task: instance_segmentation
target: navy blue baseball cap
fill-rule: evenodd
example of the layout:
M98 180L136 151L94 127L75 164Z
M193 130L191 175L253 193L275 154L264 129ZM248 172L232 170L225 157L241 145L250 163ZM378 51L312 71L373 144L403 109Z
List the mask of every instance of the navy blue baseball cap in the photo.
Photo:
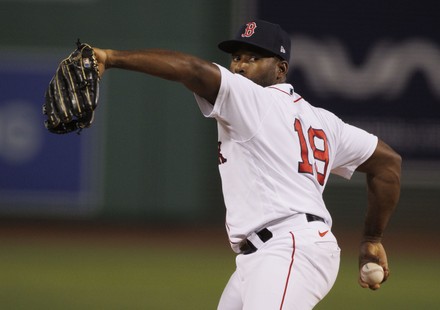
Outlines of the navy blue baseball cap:
M291 50L291 40L289 34L282 29L280 25L271 23L263 20L255 20L246 23L240 27L234 39L224 41L218 44L219 49L228 53L234 53L241 47L248 45L261 49L289 62Z

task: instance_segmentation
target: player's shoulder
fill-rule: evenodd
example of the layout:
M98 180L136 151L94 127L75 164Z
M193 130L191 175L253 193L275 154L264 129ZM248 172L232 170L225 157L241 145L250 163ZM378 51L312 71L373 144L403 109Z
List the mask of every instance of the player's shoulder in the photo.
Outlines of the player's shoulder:
M298 115L306 122L311 126L315 128L320 128L329 131L337 130L337 128L340 128L343 122L336 114L322 107L315 106L307 101L305 98L294 92L294 102L297 107Z
M334 118L339 119L339 117L334 113L322 107L316 106L307 101L304 97L299 94L295 92L293 94L294 103L298 106L302 108L303 110L307 110L311 113L320 116L328 118Z

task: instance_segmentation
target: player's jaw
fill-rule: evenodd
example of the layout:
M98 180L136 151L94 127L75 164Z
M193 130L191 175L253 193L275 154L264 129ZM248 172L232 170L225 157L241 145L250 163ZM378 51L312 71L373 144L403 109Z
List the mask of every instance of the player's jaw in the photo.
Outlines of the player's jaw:
M258 53L251 51L240 50L232 54L232 57L230 65L230 71L234 73L239 74L249 79L255 83L261 86L265 87L279 83L278 76L278 67L277 65L279 60L275 57Z
M256 75L246 76L246 77L255 83L263 87L267 87L278 83L275 78L274 80L273 76L266 73L264 73L260 75Z

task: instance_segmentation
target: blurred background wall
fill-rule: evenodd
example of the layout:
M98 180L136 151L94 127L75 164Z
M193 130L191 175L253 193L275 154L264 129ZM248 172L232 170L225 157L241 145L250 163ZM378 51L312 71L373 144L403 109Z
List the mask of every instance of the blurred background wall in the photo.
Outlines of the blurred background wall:
M119 49L162 48L178 50L221 62L227 57L216 49L216 42L229 37L231 3L227 1L217 2L195 1L131 1L68 0L20 1L0 1L0 51L1 55L0 80L0 212L3 216L16 217L103 218L193 221L223 213L216 163L216 122L205 120L199 112L192 95L183 86L131 72L108 72L102 82L100 105L94 126L80 135L56 136L50 134L44 129L41 111L45 89L59 61L74 49L77 38L94 46Z
M191 93L180 85L137 73L114 70L107 72L101 84L101 97L94 126L78 135L54 136L45 130L41 113L45 90L59 61L74 49L77 39L98 47L119 49L162 48L184 51L227 66L228 57L216 49L217 43L234 33L234 29L249 18L259 17L282 25L292 36L293 47L290 80L297 92L313 104L333 111L345 120L377 134L404 156L402 199L391 229L426 229L434 226L439 215L440 187L440 36L437 30L439 25L435 1L373 1L366 4L340 0L327 3L280 1L193 1L33 0L0 0L0 217L4 219L99 219L177 223L223 223L224 210L217 167L217 135L215 122L202 117ZM366 204L363 177L356 175L351 182L335 178L330 181L325 195L336 224L347 227L359 226Z

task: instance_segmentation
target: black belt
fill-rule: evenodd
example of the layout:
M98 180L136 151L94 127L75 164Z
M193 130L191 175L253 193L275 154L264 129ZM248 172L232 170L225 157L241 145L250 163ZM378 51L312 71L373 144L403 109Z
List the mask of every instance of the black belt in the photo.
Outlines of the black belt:
M325 223L325 220L322 218L318 216L311 214L306 214L307 221L310 222L316 221L320 221Z
M239 247L241 254L247 255L253 253L257 251L257 249L253 243L250 240L246 239L240 243ZM256 231L256 235L260 238L260 240L264 243L271 239L273 236L272 232L268 229L267 228L263 228L263 229L257 232ZM326 223L324 219L318 216L310 214L305 214L308 222L319 221Z

